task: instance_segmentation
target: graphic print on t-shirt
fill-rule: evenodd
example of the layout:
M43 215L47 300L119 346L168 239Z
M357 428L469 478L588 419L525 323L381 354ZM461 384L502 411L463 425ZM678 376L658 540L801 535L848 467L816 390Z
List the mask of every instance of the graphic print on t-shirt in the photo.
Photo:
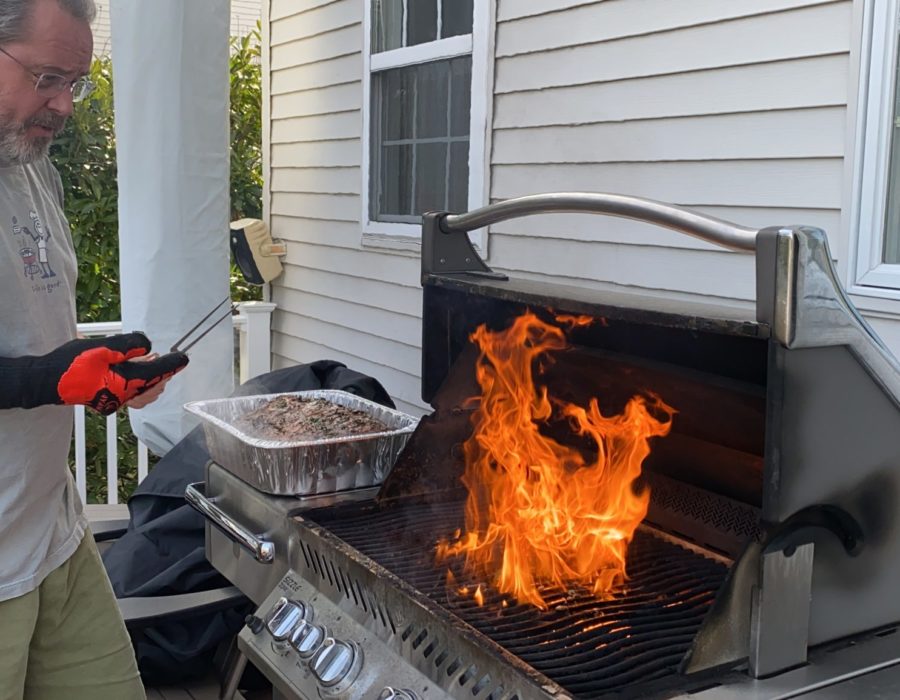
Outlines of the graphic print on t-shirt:
M19 246L19 253L24 266L24 275L33 281L36 277L47 279L57 276L50 264L48 249L48 243L51 238L51 234L44 226L37 212L32 210L28 213L32 223L31 227L20 225L17 217L12 216L12 233L18 238Z

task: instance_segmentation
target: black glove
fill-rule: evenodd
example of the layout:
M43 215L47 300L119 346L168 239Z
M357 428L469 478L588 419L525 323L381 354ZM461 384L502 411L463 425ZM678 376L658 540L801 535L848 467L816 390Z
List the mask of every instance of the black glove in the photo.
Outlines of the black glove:
M48 404L87 405L105 416L114 413L123 404L183 369L189 361L185 353L171 353L153 360L133 362L127 360L145 355L150 351L151 343L143 333L136 332L101 338L72 340L43 356L26 356L14 358L0 358L0 408L32 408Z

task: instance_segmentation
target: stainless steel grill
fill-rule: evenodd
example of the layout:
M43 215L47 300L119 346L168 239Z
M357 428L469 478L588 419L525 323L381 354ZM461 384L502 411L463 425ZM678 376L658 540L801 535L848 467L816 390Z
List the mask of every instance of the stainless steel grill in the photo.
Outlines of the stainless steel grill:
M426 214L423 225L423 397L435 410L421 422L380 490L305 500L264 496L214 463L208 469L207 496L190 495L216 527L208 530L207 553L213 564L260 605L257 614L239 636L239 647L273 681L278 697L335 700L511 700L591 698L787 698L842 685L900 663L894 627L900 620L900 507L900 365L855 310L836 279L824 232L803 226L748 229L669 205L616 195L562 193L521 198L462 215ZM670 435L654 444L642 477L651 489L650 509L628 553L628 581L604 601L574 590L543 590L548 610L533 609L485 588L483 606L446 585L448 566L458 587L486 584L468 577L457 560L435 565L434 544L462 524L461 445L473 431L465 402L478 393L470 334L479 323L500 329L526 309L589 316L603 321L571 331L572 348L542 376L562 399L581 405L595 395L614 408L638 389L650 388L679 410ZM748 318L723 309L511 279L490 269L478 256L464 231L516 216L553 211L584 211L641 219L756 255L757 315Z

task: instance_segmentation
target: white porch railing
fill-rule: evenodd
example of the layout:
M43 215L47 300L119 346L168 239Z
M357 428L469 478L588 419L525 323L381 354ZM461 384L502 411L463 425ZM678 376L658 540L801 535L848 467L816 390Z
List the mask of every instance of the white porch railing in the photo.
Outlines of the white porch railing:
M232 317L235 331L239 334L239 379L241 383L270 370L270 318L276 304L265 302L243 302L238 305L239 314ZM116 414L106 417L106 446L105 455L108 504L118 504L118 442ZM75 473L77 488L83 503L87 501L87 468L85 422L85 408L79 405L75 409ZM111 322L78 324L78 332L87 337L102 337L122 332L121 322ZM146 446L138 440L137 461L137 478L139 483L147 476L149 465L149 454Z

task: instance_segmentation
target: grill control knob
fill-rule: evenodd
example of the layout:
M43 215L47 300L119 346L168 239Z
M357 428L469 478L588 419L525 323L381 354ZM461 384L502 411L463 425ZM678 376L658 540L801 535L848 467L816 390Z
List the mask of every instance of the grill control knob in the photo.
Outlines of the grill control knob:
M288 639L293 631L305 616L305 606L301 603L282 598L275 603L266 620L266 627L275 641L284 641Z
M336 685L344 681L352 680L351 673L358 671L358 660L359 656L355 644L336 640L328 637L323 643L321 648L310 663L310 669L323 686L327 687Z
M286 597L280 597L273 605L267 614L265 619L266 623L272 620L276 615L280 613L289 602Z
M385 687L379 695L377 700L419 700L418 696L412 691L405 689L397 689L390 687Z
M326 633L323 627L311 624L308 620L302 620L291 635L290 643L297 652L301 658L307 659L314 655L322 645L326 637Z

